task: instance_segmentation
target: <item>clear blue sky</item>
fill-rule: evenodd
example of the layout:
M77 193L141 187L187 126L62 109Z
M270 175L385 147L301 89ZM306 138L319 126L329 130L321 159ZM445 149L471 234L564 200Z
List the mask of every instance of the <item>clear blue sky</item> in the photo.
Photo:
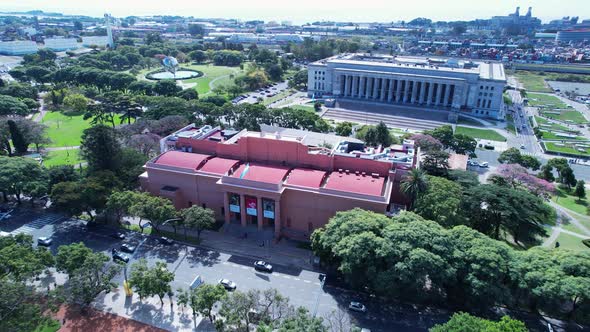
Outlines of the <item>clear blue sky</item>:
M524 14L529 6L533 6L533 15L540 18L543 22L564 16L578 16L582 19L590 19L590 0L529 0L525 2L518 2L507 0L356 0L140 0L1 0L0 11L16 11L37 9L60 12L68 14L80 14L100 17L105 11L117 16L165 14L200 17L212 17L272 20L288 20L298 23L326 20L364 22L378 21L383 22L410 20L417 17L426 17L435 20L468 20L476 18L488 18L495 15L503 15L513 12L517 5L521 7L521 14Z

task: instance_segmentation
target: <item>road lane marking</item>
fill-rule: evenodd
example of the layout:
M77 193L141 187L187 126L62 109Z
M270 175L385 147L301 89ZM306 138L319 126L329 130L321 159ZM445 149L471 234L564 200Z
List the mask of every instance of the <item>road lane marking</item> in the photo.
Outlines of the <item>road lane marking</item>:
M307 280L302 280L306 283L311 283L311 281Z

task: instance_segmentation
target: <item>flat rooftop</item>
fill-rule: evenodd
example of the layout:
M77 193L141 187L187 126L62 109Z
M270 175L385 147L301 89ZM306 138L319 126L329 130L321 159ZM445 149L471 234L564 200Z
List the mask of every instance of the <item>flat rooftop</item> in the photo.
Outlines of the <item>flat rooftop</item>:
M308 169L300 168L294 168L289 174L287 179L285 183L289 185L300 187L315 189L319 189L322 184L323 180L327 173L328 172L317 170Z
M236 178L266 183L277 184L281 184L283 180L291 168L279 166L265 165L250 163L246 163L240 165L233 173L231 177Z
M209 173L217 175L222 175L226 174L229 170L231 168L235 165L241 161L237 160L231 159L215 157L206 162L199 170L203 172Z
M363 194L373 196L381 196L386 179L384 177L376 176L375 177L370 174L361 175L363 173L357 174L351 172L347 175L345 171L341 172L337 171L338 172L332 172L326 182L324 188L338 191Z
M197 170L200 165L207 160L211 156L203 154L190 153L179 151L168 151L156 158L154 161L155 164L160 165L175 167L193 170Z
M431 71L454 72L479 75L481 79L506 81L503 64L496 62L490 62L450 59L446 60L426 57L395 56L374 56L357 53L353 54L342 54L314 62L313 65L342 64L367 66L376 67L375 70L379 70L379 68L397 68L420 69Z

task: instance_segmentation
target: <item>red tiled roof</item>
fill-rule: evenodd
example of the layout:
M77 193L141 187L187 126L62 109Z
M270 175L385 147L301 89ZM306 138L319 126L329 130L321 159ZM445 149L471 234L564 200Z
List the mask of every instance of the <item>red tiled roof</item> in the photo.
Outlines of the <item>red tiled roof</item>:
M327 172L316 170L299 168L295 168L290 172L286 183L291 185L317 189L320 187L322 180Z
M231 177L237 178L241 178L247 180L276 184L280 184L287 173L288 173L289 169L288 167L275 166L254 164L250 163L251 164L244 164L240 165L236 171L235 170Z
M240 161L238 160L230 159L215 157L206 162L200 169L200 171L220 175L224 174L233 166Z
M154 161L155 164L183 168L187 169L196 170L201 163L211 156L208 155L178 151L168 151L163 154L158 158Z
M383 177L374 178L369 174L364 176L351 173L349 174L336 172L332 172L329 177L324 187L328 189L336 190L346 192L356 193L374 196L381 196L383 187L386 179Z

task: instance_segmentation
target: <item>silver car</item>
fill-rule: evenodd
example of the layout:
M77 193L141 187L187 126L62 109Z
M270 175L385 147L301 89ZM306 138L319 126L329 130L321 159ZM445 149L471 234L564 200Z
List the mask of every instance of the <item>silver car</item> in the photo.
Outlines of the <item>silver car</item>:
M349 306L349 310L359 312L365 313L367 310L366 306L359 302L358 302L352 301L354 302L350 302Z
M226 279L221 279L220 281L219 279L219 284L223 286L226 290L231 291L235 290L237 287L237 286L233 281Z

